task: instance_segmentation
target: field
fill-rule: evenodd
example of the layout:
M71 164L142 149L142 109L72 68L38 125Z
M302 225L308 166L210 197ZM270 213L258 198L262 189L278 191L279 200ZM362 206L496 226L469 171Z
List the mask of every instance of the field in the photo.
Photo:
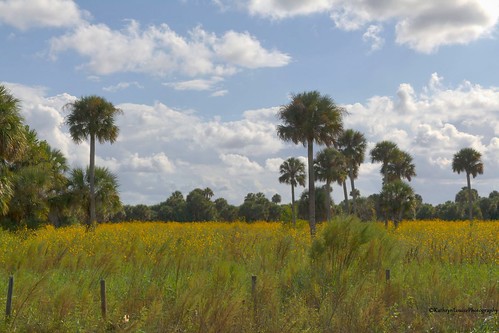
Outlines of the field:
M14 276L13 310L10 317L0 320L0 332L99 332L103 331L164 332L497 332L499 322L499 222L405 221L396 229L373 223L361 223L349 218L338 219L331 223L320 225L315 242L311 241L306 223L301 221L296 229L280 223L145 223L141 222L99 225L94 232L85 232L84 227L51 228L13 233L0 231L0 305L5 310L9 276ZM105 320L101 314L100 288L101 278L106 282L107 314ZM391 277L387 281L387 268Z

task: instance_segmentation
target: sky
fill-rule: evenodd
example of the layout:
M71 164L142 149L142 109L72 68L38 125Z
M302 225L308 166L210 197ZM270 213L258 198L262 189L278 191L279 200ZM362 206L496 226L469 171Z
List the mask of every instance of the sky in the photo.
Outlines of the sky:
M306 150L303 146L280 141L276 134L278 108L289 102L291 94L314 90L331 97L348 111L343 126L363 132L368 141L367 155L355 185L364 196L379 192L381 188L380 164L370 162L369 152L378 141L391 140L414 157L417 176L409 183L425 202L436 204L451 200L466 183L465 175L452 172L452 156L463 147L472 147L482 154L484 173L471 181L482 197L499 188L499 2L494 0L142 0L0 0L0 80L21 102L21 112L27 124L52 146L65 154L71 167L86 166L89 162L89 143L76 144L71 141L64 120L68 113L62 106L88 94L102 96L124 112L116 119L121 132L116 143L97 145L96 164L107 167L119 177L121 201L126 204L157 204L179 189L186 196L192 189L210 187L217 197L225 197L231 204L240 205L247 193L263 192L268 198L278 192L286 203L290 201L290 187L278 182L280 164L289 157L301 157L305 162ZM333 197L337 203L342 200L342 190L337 184L333 189Z

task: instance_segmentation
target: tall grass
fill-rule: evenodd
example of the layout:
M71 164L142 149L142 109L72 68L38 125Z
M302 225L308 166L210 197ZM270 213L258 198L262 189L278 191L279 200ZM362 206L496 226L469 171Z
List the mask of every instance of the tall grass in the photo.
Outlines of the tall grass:
M498 309L498 222L475 223L472 230L468 223L404 222L396 229L385 230L381 225L362 223L350 218L339 218L331 223L320 226L316 239L312 242L305 224L295 228L276 223L141 223L99 225L95 232L88 233L81 227L57 229L49 227L37 231L14 234L0 230L0 293L7 291L8 276L12 274L15 278L13 313L10 320L0 321L0 332L92 332L115 331L150 332L421 332L427 331L450 332L491 332L498 319L497 313L430 313L429 308L453 308ZM107 319L103 320L100 313L99 280L106 279L108 307ZM473 244L461 235L468 235L476 243L473 251L467 248ZM391 269L391 281L385 281L385 269ZM251 275L256 275L256 286L252 291Z

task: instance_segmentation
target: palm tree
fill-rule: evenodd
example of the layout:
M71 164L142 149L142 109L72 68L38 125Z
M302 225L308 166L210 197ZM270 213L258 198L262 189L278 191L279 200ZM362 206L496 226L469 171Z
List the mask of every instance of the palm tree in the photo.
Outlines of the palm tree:
M88 96L67 104L63 107L71 112L66 119L66 123L70 128L70 134L72 138L77 144L90 138L90 164L89 169L90 191L90 217L88 221L88 227L90 228L94 226L96 222L95 183L95 141L96 139L101 143L108 141L113 144L116 140L120 129L115 124L115 116L123 112L103 98L96 96Z
M313 146L314 142L320 145L331 145L335 143L343 129L342 117L344 109L336 105L332 98L327 95L322 95L317 91L312 91L293 95L290 103L282 106L278 115L283 124L277 126L277 133L280 139L298 144L300 143L307 147L309 184L309 224L312 237L314 237L316 232L315 209L315 194L313 161L314 157Z
M393 221L396 228L402 220L405 213L415 206L415 196L414 191L410 185L400 180L394 180L396 181L389 182L383 185L383 189L380 195L381 199L381 205L385 215L390 217ZM388 221L385 216L385 227L388 227Z
M352 192L353 205L353 209L354 215L356 212L356 202L357 192L355 188L354 181L358 175L358 167L364 162L364 158L367 145L367 141L365 137L361 132L350 129L348 129L341 135L338 141L338 145L341 152L345 156L348 168L348 174L350 179Z
M119 187L117 177L108 168L102 167L95 167L94 172L95 196L97 199L96 212L96 221L98 216L99 221L107 220L122 210L122 205L119 196L118 186ZM81 215L84 219L88 220L91 213L89 209L89 203L91 199L90 182L90 169L88 166L85 170L78 168L72 169L69 176L68 197L68 201L75 213Z
M473 217L472 191L471 187L471 183L470 174L475 178L479 174L483 174L484 167L481 158L481 153L477 151L472 148L463 148L453 156L452 167L453 172L457 172L459 175L462 171L466 173L468 193L469 217L470 221L472 221Z
M382 172L386 175L388 183L395 180L401 180L404 178L411 182L412 177L416 176L415 166L412 162L413 160L412 156L408 153L401 150L397 149L393 151L392 160L388 164L384 166L384 170L382 166Z
M333 148L326 148L318 153L314 165L315 172L317 180L326 181L326 196L325 200L327 221L331 221L331 205L330 201L331 185L332 182L337 182L342 185L347 176L346 167L346 161L344 156L337 150Z
M280 165L280 173L279 182L289 184L291 185L292 203L292 216L293 226L296 226L295 194L294 189L297 185L305 186L305 180L306 176L305 169L305 164L300 160L296 158L293 157L289 158Z
M388 172L387 165L393 160L394 156L398 150L398 146L394 143L390 141L385 141L378 142L375 146L370 152L371 158L372 163L377 162L381 162L382 164L381 172L383 175L383 185L388 181L388 177L387 172Z

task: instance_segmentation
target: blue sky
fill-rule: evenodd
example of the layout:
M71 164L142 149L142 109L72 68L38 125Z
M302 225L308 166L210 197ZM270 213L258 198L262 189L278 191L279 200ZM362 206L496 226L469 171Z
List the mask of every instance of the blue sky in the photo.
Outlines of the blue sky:
M120 139L113 145L105 144L97 148L97 164L111 168L119 177L122 200L128 204L161 202L177 189L186 194L195 187L210 187L219 196L239 205L248 192L280 193L285 201L290 201L289 188L277 182L279 165L286 157L307 155L303 147L280 142L275 135L276 115L279 106L288 102L290 93L315 90L328 94L350 112L344 120L346 127L363 131L369 142L369 150L380 140L390 139L413 155L418 176L410 183L426 202L438 203L454 199L455 194L465 183L465 177L451 172L452 155L461 148L471 146L483 153L485 173L472 182L482 196L499 188L499 45L498 41L499 3L494 0L419 0L316 0L302 1L280 0L198 0L146 1L0 0L0 36L3 46L0 55L0 79L22 102L22 111L27 123L52 145L65 153L73 167L88 164L88 144L73 145L64 124L63 104L90 93L103 96L124 111L118 122L121 128ZM367 156L356 185L364 196L380 191L379 164L371 164ZM338 186L333 191L336 201L341 199L341 190Z

